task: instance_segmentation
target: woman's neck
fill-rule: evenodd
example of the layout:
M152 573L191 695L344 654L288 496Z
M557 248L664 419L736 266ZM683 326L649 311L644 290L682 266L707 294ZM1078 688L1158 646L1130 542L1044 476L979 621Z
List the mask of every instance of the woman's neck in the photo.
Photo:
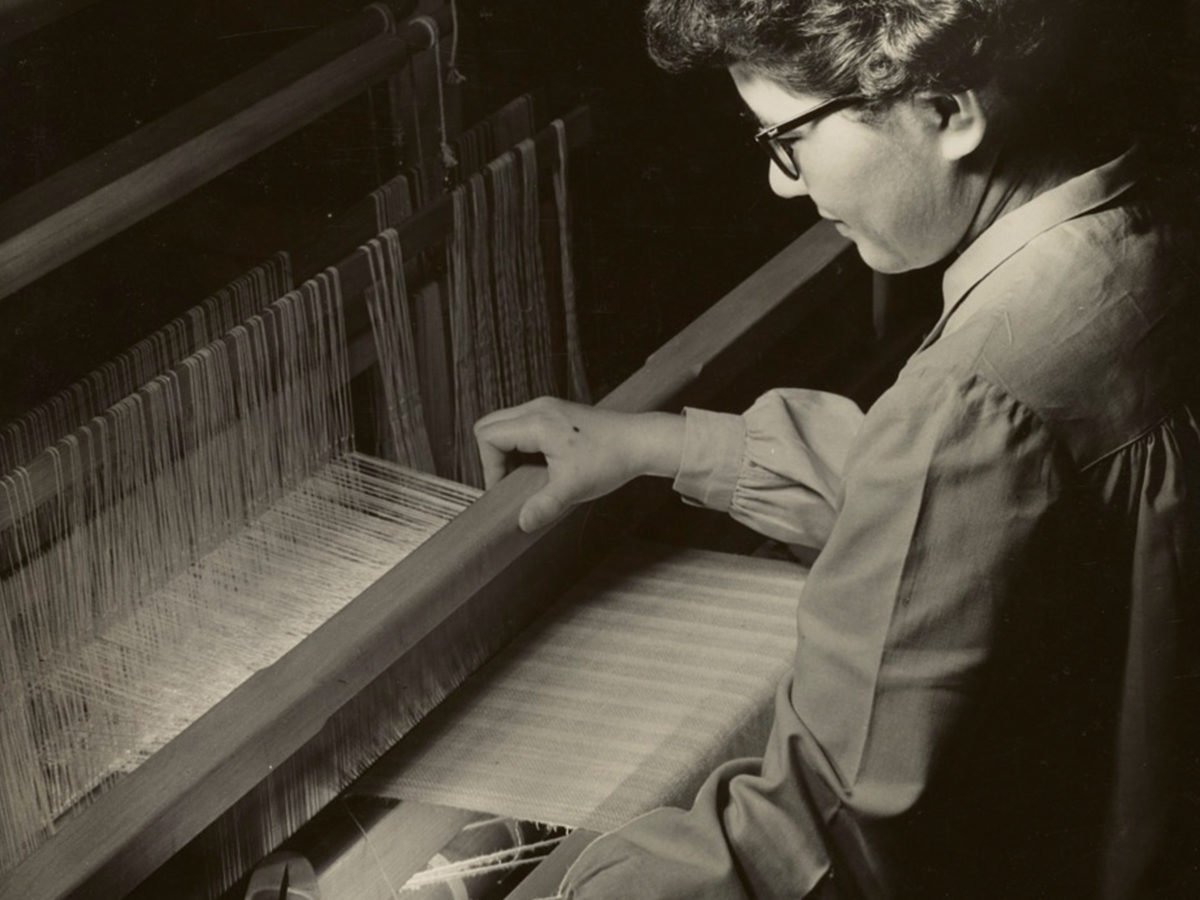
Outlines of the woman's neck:
M1039 148L1030 147L1028 142L1013 141L996 152L985 181L976 213L959 248L964 249L1004 215L1024 205L1040 195L1115 157L1126 148L1121 141L1114 139L1093 142L1067 150L1056 148L1058 152L1039 152Z

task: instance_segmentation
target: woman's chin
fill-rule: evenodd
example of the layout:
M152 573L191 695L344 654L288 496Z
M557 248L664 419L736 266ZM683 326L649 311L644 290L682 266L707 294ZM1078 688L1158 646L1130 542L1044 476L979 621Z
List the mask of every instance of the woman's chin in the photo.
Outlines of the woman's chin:
M909 271L916 267L907 260L872 243L859 237L843 228L838 228L839 232L853 241L860 256L866 265L875 271L884 274L894 274Z

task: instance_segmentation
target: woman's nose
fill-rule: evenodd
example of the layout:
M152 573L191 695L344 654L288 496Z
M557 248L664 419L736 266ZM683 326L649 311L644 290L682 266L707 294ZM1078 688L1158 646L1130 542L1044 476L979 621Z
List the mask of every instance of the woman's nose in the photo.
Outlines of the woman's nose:
M799 179L793 179L783 172L775 162L768 162L769 172L768 178L770 187L775 194L782 198L790 198L807 196L809 192L802 173Z

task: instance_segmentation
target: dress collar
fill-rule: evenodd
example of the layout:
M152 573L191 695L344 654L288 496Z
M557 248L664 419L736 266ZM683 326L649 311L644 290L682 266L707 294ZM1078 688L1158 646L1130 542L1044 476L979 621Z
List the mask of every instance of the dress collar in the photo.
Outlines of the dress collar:
M948 320L972 289L1005 261L1039 235L1060 224L1110 202L1135 184L1138 178L1137 151L1135 146L1109 162L1081 174L1041 194L1000 218L990 226L949 266L943 277L943 312L939 321L922 344L921 350L930 345L940 335Z

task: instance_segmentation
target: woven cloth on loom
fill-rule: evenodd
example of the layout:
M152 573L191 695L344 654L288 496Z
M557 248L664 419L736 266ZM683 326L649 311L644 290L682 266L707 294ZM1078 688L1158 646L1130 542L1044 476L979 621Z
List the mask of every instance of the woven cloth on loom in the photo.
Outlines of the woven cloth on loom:
M621 547L493 662L478 673L354 785L354 792L429 802L550 823L608 830L654 806L687 803L710 770L725 759L759 753L766 739L775 687L790 663L795 644L794 613L805 570L788 562L641 544Z

